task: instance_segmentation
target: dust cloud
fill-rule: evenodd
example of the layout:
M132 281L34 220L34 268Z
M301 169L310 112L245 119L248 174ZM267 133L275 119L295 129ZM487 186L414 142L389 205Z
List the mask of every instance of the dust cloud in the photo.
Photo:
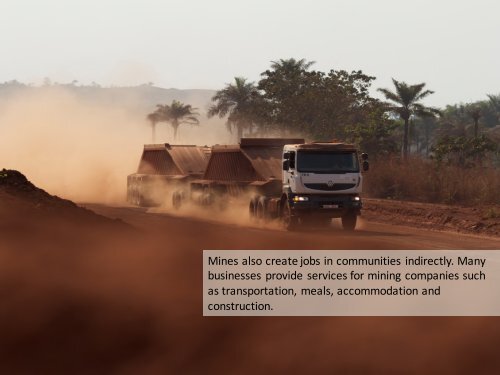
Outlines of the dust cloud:
M153 100L145 105L139 89L137 93L118 92L119 88L101 89L110 90L108 95L81 92L86 88L69 88L62 85L37 88L30 88L3 98L0 102L0 168L20 170L38 186L54 194L80 202L123 203L126 195L126 176L136 171L144 143L152 143L151 128L145 119L146 114L153 110L157 103ZM200 126L181 126L178 140L174 142L169 124L161 123L157 125L156 143L208 144L228 142L231 137L220 119L205 119L202 109L202 97L194 95L192 102L201 109ZM187 104L190 100L182 99Z
M189 199L185 199L179 209L175 209L172 204L171 194L166 194L166 198L159 207L148 208L148 212L153 213L167 213L172 216L197 218L206 221L214 223L219 223L228 225L270 229L275 230L284 230L282 223L278 220L274 219L259 220L250 216L249 211L249 202L257 193L248 191L237 196L215 196L213 204L205 206L197 203L199 197L195 194Z

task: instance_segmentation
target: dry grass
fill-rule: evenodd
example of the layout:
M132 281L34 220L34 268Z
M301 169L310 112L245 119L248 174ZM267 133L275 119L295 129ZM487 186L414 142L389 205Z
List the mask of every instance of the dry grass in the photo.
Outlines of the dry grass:
M365 191L369 197L436 203L473 205L480 204L500 204L500 169L482 167L474 168L462 168L455 166L438 165L433 161L416 158L409 160L406 164L395 158L387 160L377 160L372 162L370 172L366 175L365 184Z

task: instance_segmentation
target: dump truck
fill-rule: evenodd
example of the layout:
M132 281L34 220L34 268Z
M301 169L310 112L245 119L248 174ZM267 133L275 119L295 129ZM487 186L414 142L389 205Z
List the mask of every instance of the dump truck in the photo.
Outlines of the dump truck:
M257 220L281 219L286 229L293 230L303 225L323 226L329 224L332 218L341 218L343 228L347 230L355 229L357 218L361 211L362 170L367 171L369 167L367 154L359 154L355 146L338 142L326 142L304 143L304 139L288 138L242 138L239 145L217 145L213 147L208 164L202 179L193 179L189 185L190 189L176 192L172 196L173 207L180 208L185 199L203 206L217 206L221 208L228 208L236 198L250 196L249 209L250 217Z
M315 226L321 226L329 224L332 218L341 218L343 228L347 230L354 230L362 207L361 193L363 176L361 172L369 169L368 155L364 153L359 154L354 145L336 142L316 142L310 143L287 144L282 148L282 168L281 191L276 191L272 194L258 194L251 199L249 206L250 216L259 219L281 218L286 229L293 230L303 225L311 224Z
M127 177L127 201L133 205L149 207L160 205L168 200L169 194L173 191L178 191L181 189L187 189L189 182L202 177L208 164L210 152L211 148L192 145L172 145L168 143L161 144L145 144L136 173L132 174Z

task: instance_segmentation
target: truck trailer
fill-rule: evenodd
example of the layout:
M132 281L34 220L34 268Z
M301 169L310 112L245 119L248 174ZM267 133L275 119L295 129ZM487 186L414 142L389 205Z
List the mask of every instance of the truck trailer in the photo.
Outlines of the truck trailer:
M284 145L291 143L303 143L304 139L298 138L241 138L240 144L231 145L216 145L212 147L210 158L204 174L202 178L191 181L189 191L181 190L173 194L173 208L180 208L184 200L188 200L193 203L204 206L216 206L220 208L230 207L232 203L244 196L252 194L274 194L281 190L282 158L282 152Z
M202 177L208 164L210 152L210 148L191 145L172 145L165 143L163 144L151 144L145 145L142 154L136 173L132 174L127 177L127 201L132 204L139 206L158 206L165 202L168 198L170 192L178 190L187 186L191 180Z

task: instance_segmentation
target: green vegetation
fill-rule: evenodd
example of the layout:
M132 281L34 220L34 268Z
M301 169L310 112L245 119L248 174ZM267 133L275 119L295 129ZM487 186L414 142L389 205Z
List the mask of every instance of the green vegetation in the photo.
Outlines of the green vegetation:
M254 83L248 81L244 78L240 77L236 77L234 83L229 84L223 89L219 91L213 96L212 100L215 104L211 105L208 111L208 117L216 116L223 117L228 116L226 122L229 132L236 128L238 140L242 137L245 131L251 132L253 127L257 120L256 110L260 105L256 102L260 100L259 93Z
M413 85L409 85L404 82L400 82L394 79L392 80L395 87L395 93L385 88L378 89L391 103L386 105L388 110L398 115L404 122L403 151L403 156L406 160L409 154L409 150L408 146L409 142L408 138L409 132L409 121L411 116L417 116L421 118L432 117L439 114L439 110L430 107L426 107L420 103L420 100L435 92L428 90L423 90L426 84L424 83Z
M469 138L462 136L453 137L447 136L439 139L433 149L435 159L439 162L446 161L447 164L454 164L463 167L480 165L488 153L496 153L499 145L484 135L473 137Z
M228 127L237 129L239 136L276 134L304 136L310 140L330 140L339 139L355 143L361 150L370 154L373 167L367 178L368 193L374 197L416 200L434 202L475 204L479 203L500 204L499 142L500 138L500 95L487 95L487 99L473 103L449 105L442 109L425 106L422 101L434 92L427 89L425 83L411 84L393 79L394 89L379 88L387 103L373 97L368 93L375 78L358 71L331 70L327 72L313 70L314 62L290 58L271 62L270 68L263 72L257 84L247 82L246 78L238 78L213 96L213 104L209 110L209 116L228 116Z
M217 115L222 116L228 114L228 126L237 128L239 137L250 134L265 134L271 132L284 135L300 134L314 140L331 140L335 138L344 138L351 132L353 127L369 124L374 126L374 122L385 125L389 120L381 110L383 104L370 96L368 91L374 78L357 71L349 72L341 70L332 70L327 73L310 69L314 63L291 58L272 62L271 67L261 74L261 79L256 85L249 83L243 78L236 78L234 84L230 84L215 94L213 98L214 103L209 110L209 116Z

